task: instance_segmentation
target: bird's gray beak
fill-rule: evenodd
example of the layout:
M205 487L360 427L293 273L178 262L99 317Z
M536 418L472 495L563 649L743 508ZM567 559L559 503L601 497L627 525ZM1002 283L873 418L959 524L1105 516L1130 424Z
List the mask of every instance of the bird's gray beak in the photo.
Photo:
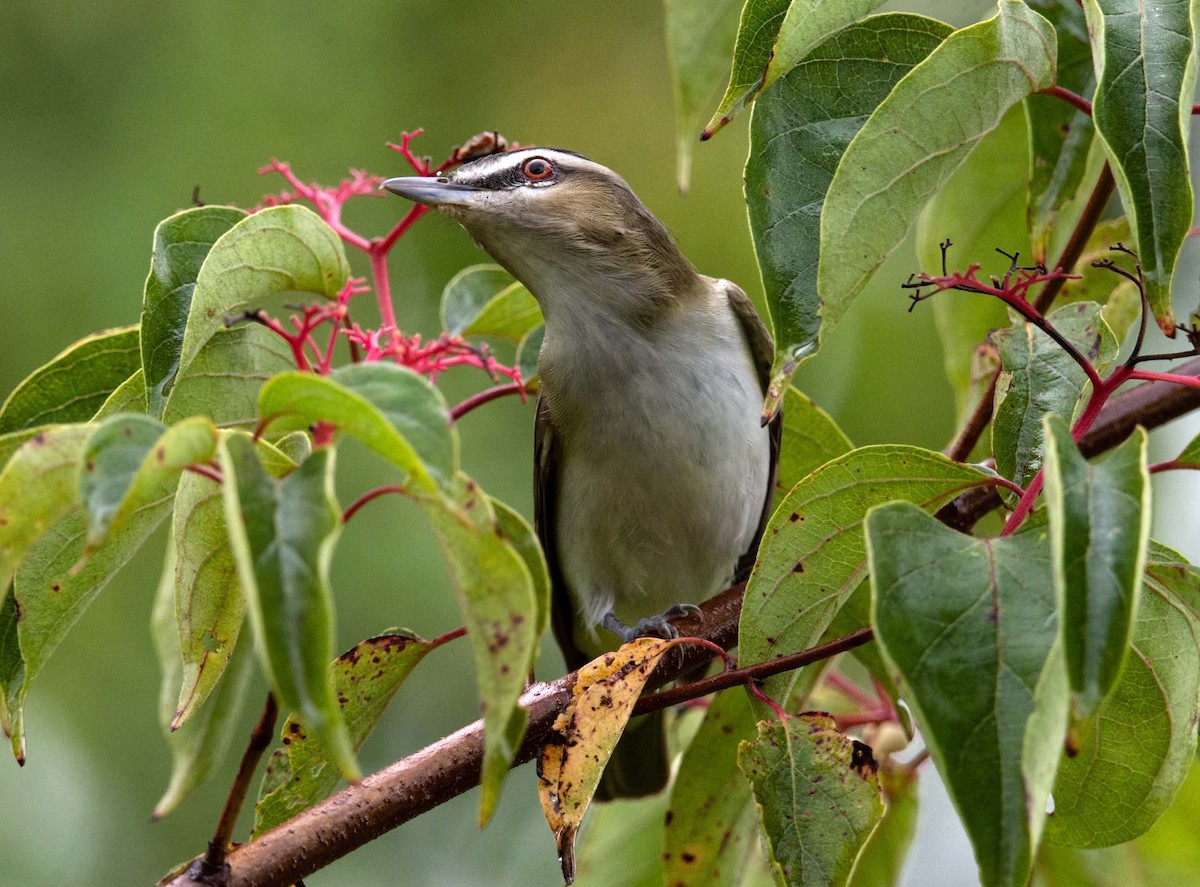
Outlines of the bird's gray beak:
M456 183L444 177L419 176L392 178L384 181L380 187L418 203L432 206L447 205L469 205L475 202L486 190L470 185Z

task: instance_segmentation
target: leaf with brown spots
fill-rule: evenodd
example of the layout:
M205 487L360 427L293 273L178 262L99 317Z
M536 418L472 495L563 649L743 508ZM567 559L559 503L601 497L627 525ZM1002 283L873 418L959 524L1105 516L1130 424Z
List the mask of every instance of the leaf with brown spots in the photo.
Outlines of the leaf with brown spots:
M649 677L663 654L674 643L656 638L638 638L615 651L604 654L579 670L570 701L555 722L551 739L543 748L538 761L539 793L544 814L557 842L565 883L570 885L574 878L574 843L576 834L598 785L603 770Z
M332 662L329 669L333 688L355 751L361 747L397 690L414 668L433 647L429 642L406 632L393 631L364 640ZM280 732L285 754L272 757L270 779L265 778L256 807L255 835L267 831L332 793L340 778L322 745L304 733L295 718L289 718Z
M814 646L866 574L867 561L862 522L870 506L898 499L912 502L932 512L968 488L991 482L988 476L973 467L951 461L939 453L904 445L884 445L859 448L829 461L802 479L780 503L768 524L745 595L738 632L741 664L762 662ZM789 672L767 679L766 692L780 700L789 698L799 673Z
M741 743L737 760L752 785L777 881L783 884L828 887L846 884L858 854L884 811L876 765L868 747L838 732L833 717L824 713L813 713L759 722L757 739Z
M216 427L204 416L190 417L168 428L156 420L140 414L118 414L100 424L91 435L85 449L84 469L81 475L81 496L89 519L84 558L90 557L108 538L120 531L134 513L147 503L173 494L180 475L190 465L208 462L215 455L217 435Z
M517 703L535 659L538 641L545 624L545 605L549 584L546 568L528 525L494 503L474 482L459 474L446 498L418 497L436 534L462 612L472 650L485 727L485 744L481 780L480 823L485 824L494 812L501 786L525 730L526 713Z

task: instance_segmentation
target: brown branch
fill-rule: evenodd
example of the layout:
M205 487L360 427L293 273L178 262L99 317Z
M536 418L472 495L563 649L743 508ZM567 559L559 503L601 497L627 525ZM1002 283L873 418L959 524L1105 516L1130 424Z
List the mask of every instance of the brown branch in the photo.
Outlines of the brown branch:
M1166 382L1147 382L1122 392L1109 400L1092 428L1079 442L1080 451L1089 458L1114 447L1128 437L1138 425L1151 430L1200 407L1200 389ZM967 491L942 509L937 516L946 525L967 533L981 517L1001 506L1000 496L993 487L979 487ZM1200 358L1172 370L1177 375L1200 376Z
M227 857L229 887L284 887L338 859L388 831L466 791L478 783L483 747L482 724L478 721L347 788L252 841L234 849ZM1200 390L1162 382L1146 382L1111 399L1080 447L1089 456L1117 445L1138 425L1151 429L1200 407ZM527 731L514 763L521 764L533 759L549 734L553 722L567 702L575 675L571 674L552 682L536 684L521 697L529 716ZM702 605L700 616L681 619L677 624L682 634L705 638L727 649L735 644L744 586L739 584ZM1001 505L993 487L971 489L938 514L948 525L968 529L982 516ZM657 671L650 685L651 690L706 663L712 653L700 647L681 646L667 669ZM161 883L172 887L199 887L186 873ZM1200 359L1176 368L1176 374L1200 376ZM852 636L865 643L870 636L870 628Z

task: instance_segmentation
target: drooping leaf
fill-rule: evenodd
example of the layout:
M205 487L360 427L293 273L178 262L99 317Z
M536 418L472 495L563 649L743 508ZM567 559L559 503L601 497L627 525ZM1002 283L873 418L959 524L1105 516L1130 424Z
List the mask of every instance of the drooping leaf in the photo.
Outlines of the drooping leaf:
M0 472L0 590L7 587L21 561L34 543L79 503L79 478L85 445L93 429L86 425L64 425L39 431L24 442Z
M326 421L351 435L409 474L412 483L421 491L430 492L449 486L457 464L457 439L450 426L449 414L443 396L418 374L394 364L378 362L345 366L324 377L296 372L279 374L262 387L258 407L264 417L289 417L305 425Z
M225 206L204 206L186 209L164 219L155 229L150 270L145 284L141 321L140 352L151 416L161 417L178 367L184 333L188 320L193 293L202 264L217 240L248 214L244 210Z
M905 697L914 712L924 738L972 842L984 887L1024 887L1029 878L1067 726L1068 690L1055 613L1048 529L1041 525L1001 539L977 539L951 530L906 502L873 508L866 521L876 639L908 687Z
M151 617L152 634L162 674L159 704L159 722L172 756L172 770L168 786L153 810L152 818L158 819L169 813L220 764L226 753L241 711L249 677L252 673L253 656L249 644L244 645L230 671L216 692L200 710L200 714L180 729L173 729L179 687L183 671L175 615L175 575L174 552L169 549Z
M850 451L854 446L829 415L805 395L790 386L785 396L783 412L784 420L777 477L777 487L784 496L802 479L826 462Z
M1048 335L1019 318L1010 328L993 333L992 338L1000 353L1002 370L996 386L994 416L992 426L992 445L997 471L1024 487L1041 467L1043 455L1043 416L1053 414L1068 418L1074 415L1080 396L1088 382L1086 373L1067 352ZM1098 304L1078 301L1049 313L1047 320L1100 372L1117 356L1117 343L1104 322Z
M738 887L757 843L758 817L748 784L737 765L738 744L755 738L754 719L745 691L733 687L715 695L694 738L685 751L671 791L664 835L662 882L669 884L703 884L709 887Z
M757 739L740 744L738 759L741 768L751 782L766 838L769 855L778 883L808 887L846 884L858 854L883 812L876 762L867 746L838 732L833 718L821 712L759 722Z
M78 341L30 375L11 392L0 408L0 435L40 426L88 421L112 393L140 367L137 327L126 327L94 334Z
M1084 185L1089 194L1096 174L1088 174L1089 158L1094 132L1092 117L1054 96L1032 95L1025 102L1029 122L1030 144L1030 180L1028 192L1028 226L1032 250L1032 263L1053 264L1049 250L1062 213ZM1030 0L1030 5L1053 25L1058 38L1056 84L1085 98L1091 95L1095 82L1087 26L1082 7L1074 0ZM1081 207L1063 220L1073 222Z
M569 703L558 716L553 727L554 739L544 746L538 760L538 788L543 812L557 842L565 882L570 885L574 877L574 843L576 834L598 785L601 774L647 681L661 657L673 644L662 639L642 637L603 655L579 670Z
M548 627L550 616L550 587L548 569L543 551L532 527L515 509L498 499L489 498L494 512L496 530L524 560L529 571L536 605L535 637L540 637Z
M1072 695L1072 717L1078 722L1089 718L1113 689L1124 664L1136 616L1136 605L1145 562L1150 516L1150 486L1146 463L1147 434L1140 427L1121 445L1093 464L1088 462L1079 451L1064 420L1049 414L1045 419L1046 459L1045 492L1049 515L1055 588L1062 602L1063 648Z
M973 263L981 265L980 279L987 279L988 274L1003 276L1013 261L996 250L1022 256L1021 264L1030 264L1025 212L1031 166L1026 153L1013 147L1026 144L1029 134L1024 109L1018 105L1007 111L996 128L984 138L919 213L916 229L916 247L921 272L941 275L943 266L941 243L950 241L945 262L947 271L966 271ZM1010 325L1002 301L985 295L950 291L937 294L931 301L947 377L955 394L957 425L969 418L975 353L991 331Z
M207 341L224 326L225 317L252 303L256 307L264 299L289 293L311 294L325 299L335 297L349 276L349 268L343 245L332 229L313 212L302 206L293 204L271 207L257 212L239 221L212 244L196 278L186 325L179 348L178 375L182 375Z
M537 600L549 586L542 559L529 557L528 541L510 540L511 516L498 518L492 501L475 483L460 475L448 500L419 499L436 534L468 630L483 713L485 744L481 781L480 823L486 823L495 809L502 784L524 732L527 713L516 704L535 659L540 626L545 624L544 605Z
M953 33L901 81L859 131L846 150L829 187L821 217L821 255L817 287L825 305L823 320L835 321L873 273L902 240L925 202L936 193L982 138L999 126L1007 110L1031 93L1051 86L1054 78L1055 34L1049 23L1018 0L1001 0L997 17ZM910 133L912 137L896 138L896 132Z
M131 513L123 531L98 549L86 562L81 562L85 547L86 521L83 510L78 504L53 525L29 548L17 569L13 585L16 609L19 614L18 633L24 669L21 681L10 684L6 689L8 710L16 723L12 737L14 752L23 757L23 708L32 682L70 629L112 577L131 559L170 512L170 495L165 495L159 499L145 502Z
M97 426L88 441L81 479L81 496L88 518L88 538L84 556L89 556L110 536L119 532L132 514L147 502L159 500L173 493L181 472L189 466L211 460L216 450L216 429L205 417L196 416L167 428L153 418L138 414L117 414Z
M499 265L482 264L468 267L456 274L445 287L442 298L441 312L443 328L452 335L502 337L518 343L528 332L542 323L541 311L531 293Z
M185 474L180 481L174 504L171 544L174 555L173 613L175 630L175 655L180 660L179 679L175 684L170 729L180 729L196 713L223 675L232 655L244 620L246 606L232 552L229 546L221 487L211 479L194 474Z
M766 73L773 47L791 0L746 0L740 15L735 39L733 60L727 88L719 106L702 133L701 140L709 138L748 105L756 94Z
M389 632L361 642L329 664L330 678L355 750L360 748L399 687L433 645L408 633ZM280 732L286 749L286 761L276 760L273 765L284 770L271 775L279 783L266 792L261 792L256 806L255 835L263 833L331 794L339 781L339 775L322 745L307 734L302 723L290 717Z
M1196 73L1195 42L1200 7L1184 0L1148 4L1126 0L1085 0L1084 7L1092 41L1097 88L1092 112L1097 134L1105 145L1125 210L1131 219L1151 307L1161 328L1173 336L1174 318L1169 290L1176 261L1193 219L1193 192L1189 174L1187 143Z
M229 538L264 669L269 676L282 709L295 713L308 731L317 737L338 769L346 778L358 778L354 751L329 680L328 665L333 656L333 604L328 575L330 559L341 529L341 516L332 493L333 451L328 447L316 450L292 473L278 482L265 471L248 436L235 433L222 440L218 453L223 476L224 507Z
M882 445L861 448L831 461L802 480L779 504L765 531L758 558L745 593L739 629L739 662L747 664L769 660L814 646L841 607L866 574L867 560L862 528L863 518L869 506L903 498L933 512L967 489L989 482L986 475L970 466L954 462L937 453L910 446ZM766 693L780 700L788 699L798 673L788 672L765 680Z
M1196 716L1200 687L1200 663L1195 652L1200 644L1200 572L1176 553L1152 542L1140 595L1129 657L1110 696L1103 702L1090 726L1077 737L1075 755L1063 757L1054 791L1054 810L1047 823L1046 841L1080 847L1103 847L1128 841L1147 831L1171 805L1194 760L1197 736Z
M828 332L844 312L847 301L835 292L822 302L817 286L821 208L841 155L861 127L903 76L929 55L952 30L941 22L906 14L876 16L840 31L814 50L758 101L751 123L751 148L745 171L745 189L753 238L775 332L777 373L804 356L806 347Z
M677 181L680 192L686 192L689 186L692 154L697 141L703 116L710 102L715 99L728 74L741 6L740 0L664 0L664 12L667 55L670 64L676 112L676 139Z

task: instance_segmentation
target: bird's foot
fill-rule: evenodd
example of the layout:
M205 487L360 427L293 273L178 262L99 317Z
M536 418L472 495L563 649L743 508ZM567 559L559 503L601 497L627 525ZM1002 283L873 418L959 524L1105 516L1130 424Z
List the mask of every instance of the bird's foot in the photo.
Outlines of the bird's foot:
M699 616L702 610L694 604L678 603L667 608L663 613L641 619L634 626L629 626L620 621L612 611L606 614L601 622L602 626L617 636L623 644L640 637L656 637L669 640L679 637L679 630L672 624L671 620L686 616Z

